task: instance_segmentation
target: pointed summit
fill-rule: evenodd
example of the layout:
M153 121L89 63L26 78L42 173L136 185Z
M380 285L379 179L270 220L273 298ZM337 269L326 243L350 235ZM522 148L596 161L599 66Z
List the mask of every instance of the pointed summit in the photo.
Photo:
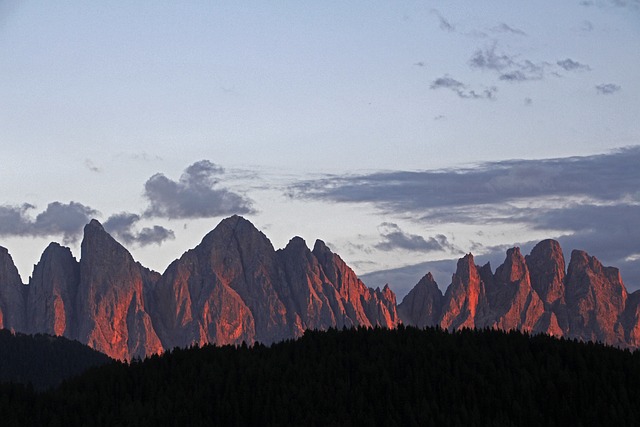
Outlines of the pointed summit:
M519 248L515 247L508 250L504 263L497 268L494 277L494 282L488 294L491 314L486 322L488 326L495 327L505 330L512 330L516 329L529 332L536 331L536 327L545 327L549 325L539 326L539 322L544 312L544 304L531 286L530 277L525 259L522 255Z
M611 267L604 267L598 259L588 255L585 251L573 250L566 278L566 300L569 319L569 337L589 340L606 342L615 345L620 345L624 343L624 333L620 320L625 307L628 295L617 268Z
M24 330L25 324L25 302L23 285L20 276L11 256L6 248L0 246L0 328L9 329L20 331Z
M91 219L91 220L85 227L85 231L86 233L87 229L91 230L92 229L99 230L103 230L104 232L104 229L101 223L96 219Z
M495 275L495 279L504 283L511 283L524 280L529 281L529 274L525 260L517 246L507 251L506 258L503 264L497 268Z
M530 254L525 257L530 274L531 284L545 304L552 305L557 302L563 304L564 300L565 260L560 244L556 241L549 238L538 243L532 250Z
M486 309L486 290L484 282L481 279L478 269L475 264L473 255L470 253L458 260L456 273L452 277L452 282L445 292L440 321L440 325L444 328L449 329L457 329L465 327L472 328L476 326L476 316Z
M398 314L404 324L422 327L434 326L438 324L443 301L443 295L433 277L429 271L405 297L398 307Z
M73 256L69 248L61 246L57 243L51 243L44 251L38 263L34 268L33 274L29 284L28 294L27 331L31 333L45 333L74 339L76 331L76 320L75 307L77 291L80 279L79 274L79 264Z
M157 336L145 307L144 299L145 277L149 277L144 273L142 268L125 248L108 234L97 220L93 220L84 227L84 237L81 245L80 278L76 299L77 337L82 342L117 359L129 359L161 352L162 346Z

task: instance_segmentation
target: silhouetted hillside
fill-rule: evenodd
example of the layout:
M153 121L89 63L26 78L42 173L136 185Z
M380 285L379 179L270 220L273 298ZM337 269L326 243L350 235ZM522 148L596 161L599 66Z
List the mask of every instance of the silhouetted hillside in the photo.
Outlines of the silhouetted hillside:
M69 340L65 338L39 334L33 336L21 334L14 334L7 330L0 330L0 383L12 382L26 384L31 383L34 388L43 389L59 385L63 380L79 374L91 367L103 364L111 361L109 357L78 342Z
M415 426L422 425L508 426L635 425L640 418L640 354L595 344L491 330L463 330L451 333L441 329L420 329L400 326L397 330L375 328L305 333L300 339L266 346L214 347L180 349L128 365L116 362L89 371L52 392L38 395L21 388L4 388L0 406L4 425L219 425L356 425Z

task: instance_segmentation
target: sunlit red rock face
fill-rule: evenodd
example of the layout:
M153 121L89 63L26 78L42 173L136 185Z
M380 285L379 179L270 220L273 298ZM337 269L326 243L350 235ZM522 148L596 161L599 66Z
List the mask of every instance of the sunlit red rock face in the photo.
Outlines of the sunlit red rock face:
M397 323L395 296L387 287L383 291L368 289L344 262L321 242L317 241L312 253L301 238L293 238L283 250L275 251L269 240L248 221L236 216L224 220L195 248L170 265L156 286L153 295L155 303L153 313L159 335L166 348L194 343L216 342L222 344L260 341L268 343L299 336L307 329L324 329L334 326L380 325L393 328Z
M109 235L96 220L92 220L85 228L81 247L80 276L75 304L76 328L76 336L78 340L112 357L119 359L127 359L161 352L163 347L155 331L145 306L144 288L153 284L145 282L144 268L133 260L129 252Z
M492 273L489 265L482 267L474 266L472 254L467 255L458 262L458 268L442 299L434 289L435 281L431 284L428 293L423 279L404 299L397 309L404 323L420 326L439 326L453 330L465 327L512 329L601 342L623 347L638 348L640 344L640 291L628 295L617 268L603 266L596 258L581 251L573 251L566 275L563 253L557 241L545 240L536 245L529 256L523 257L518 248L510 249L503 264ZM442 304L440 316L435 318L433 308Z
M569 336L587 340L596 340L618 345L624 345L624 333L621 322L628 295L617 268L605 267L594 257L590 257L586 252L576 250L572 252L566 279L566 296L569 326Z
M458 261L456 271L452 278L452 282L445 292L439 323L442 327L447 329L470 328L476 327L476 318L482 316L487 308L486 293L485 285L481 278L472 254L468 254Z

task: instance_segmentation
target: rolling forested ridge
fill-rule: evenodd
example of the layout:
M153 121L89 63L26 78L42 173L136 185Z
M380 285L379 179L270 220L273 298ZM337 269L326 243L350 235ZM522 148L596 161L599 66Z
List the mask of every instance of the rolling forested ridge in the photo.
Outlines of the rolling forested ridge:
M277 343L269 347L260 344L222 347L210 345L175 350L130 363L114 362L94 368L50 391L38 392L25 385L4 383L0 389L0 413L3 425L102 425L106 426L187 425L372 425L399 426L448 425L507 426L538 425L543 426L636 425L640 417L640 354L603 345L513 332L463 329L452 333L439 328L422 329L401 326L397 329L365 328L306 332L301 338Z

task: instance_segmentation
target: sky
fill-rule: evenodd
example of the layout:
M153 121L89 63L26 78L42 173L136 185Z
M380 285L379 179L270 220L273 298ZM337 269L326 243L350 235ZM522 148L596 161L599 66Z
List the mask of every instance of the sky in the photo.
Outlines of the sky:
M321 1L57 2L0 0L0 245L9 249L25 284L45 247L53 240L68 246L79 259L83 226L94 217L144 265L160 272L229 215L242 214L267 235L276 249L284 247L292 236L302 236L311 248L317 238L323 240L372 287L389 283L400 299L430 270L443 290L449 284L458 258L472 251L478 263L490 262L494 269L503 261L507 247L519 246L526 254L539 239L558 238L568 260L572 249L583 249L606 264L618 267L630 291L640 287L640 0L440 1Z

